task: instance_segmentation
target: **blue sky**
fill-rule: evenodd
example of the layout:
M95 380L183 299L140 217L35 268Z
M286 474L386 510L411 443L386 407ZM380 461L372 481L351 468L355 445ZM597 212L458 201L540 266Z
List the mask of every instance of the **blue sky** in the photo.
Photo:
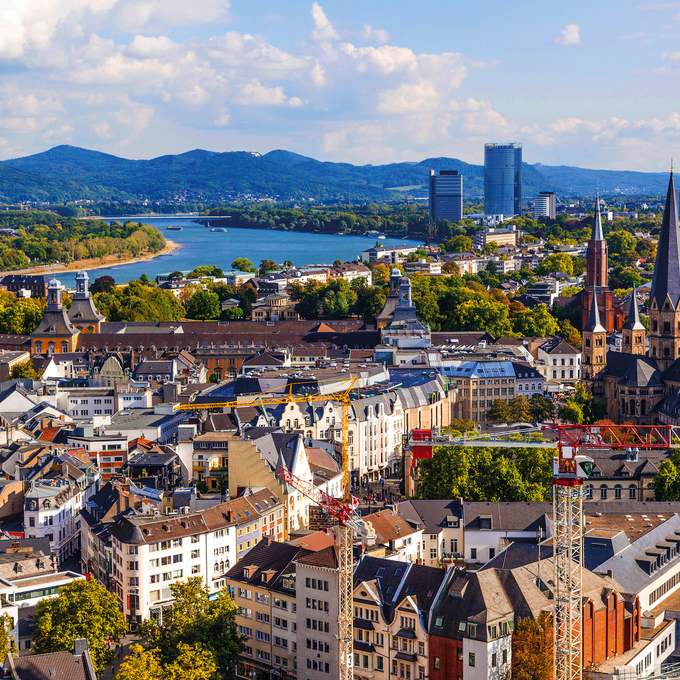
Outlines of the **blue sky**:
M3 0L0 19L0 158L22 156L66 143L133 158L146 158L193 149L267 151L280 147L325 160L375 164L447 156L481 164L484 142L523 142L526 162L601 168L666 171L671 156L680 157L680 2L575 1L564 3L529 0L403 2L399 0L277 0Z

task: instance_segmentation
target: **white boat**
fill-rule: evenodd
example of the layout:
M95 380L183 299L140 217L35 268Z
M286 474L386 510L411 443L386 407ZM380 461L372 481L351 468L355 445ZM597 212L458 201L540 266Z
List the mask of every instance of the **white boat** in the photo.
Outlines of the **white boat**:
M227 229L225 228L212 228L211 231L214 232L227 232Z

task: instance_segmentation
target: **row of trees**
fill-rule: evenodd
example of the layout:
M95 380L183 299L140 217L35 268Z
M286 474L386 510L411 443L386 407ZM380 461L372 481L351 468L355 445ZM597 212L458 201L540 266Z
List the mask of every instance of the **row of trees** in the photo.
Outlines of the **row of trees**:
M55 213L42 211L7 211L0 214L0 226L16 230L16 236L8 231L0 231L0 270L22 269L33 263L47 264L57 262L69 263L77 260L102 258L109 255L117 255L122 258L135 257L143 253L157 253L167 245L163 236L155 227L129 221L109 223L103 221L62 216Z

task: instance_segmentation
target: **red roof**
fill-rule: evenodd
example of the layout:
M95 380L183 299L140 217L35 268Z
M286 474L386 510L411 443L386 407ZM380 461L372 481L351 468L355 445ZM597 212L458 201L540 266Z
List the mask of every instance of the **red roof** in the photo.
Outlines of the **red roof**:
M58 433L62 428L61 426L57 427L47 427L43 429L38 438L38 440L47 441L52 442Z

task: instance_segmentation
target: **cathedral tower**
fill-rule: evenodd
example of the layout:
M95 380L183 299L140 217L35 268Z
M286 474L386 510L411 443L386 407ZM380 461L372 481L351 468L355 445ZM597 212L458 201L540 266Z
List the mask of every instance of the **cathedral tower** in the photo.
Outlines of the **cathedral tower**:
M656 360L660 368L664 370L680 356L680 236L678 232L678 217L673 174L671 171L653 278L651 288L649 306L650 330L650 357Z
M599 199L599 193L596 194L595 219L591 237L588 243L587 252L587 288L597 289L607 288L608 284L608 247L604 236L601 218Z
M583 345L582 354L583 358L582 375L584 381L592 382L597 379L606 366L606 330L601 323L600 318L597 296L593 296L593 301L590 310L588 323L583 331Z
M646 352L646 345L645 341L646 335L646 330L640 319L637 297L637 289L633 289L631 296L631 301L629 311L628 318L622 329L622 352L632 354L644 355Z

